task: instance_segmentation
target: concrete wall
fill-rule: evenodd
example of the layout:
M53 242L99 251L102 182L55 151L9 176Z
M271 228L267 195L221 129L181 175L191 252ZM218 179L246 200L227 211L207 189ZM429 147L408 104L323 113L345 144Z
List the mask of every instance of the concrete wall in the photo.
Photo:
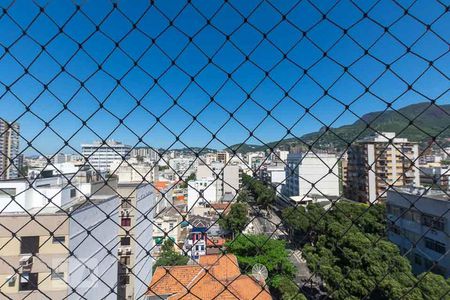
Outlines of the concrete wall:
M133 269L133 272L135 276L134 283L134 287L135 299L142 299L142 295L146 292L152 277L152 269L154 261L151 255L148 255L147 251L151 251L154 246L153 239L153 222L156 209L156 197L154 189L151 185L147 185L138 189L136 196L136 210L135 215L136 225L134 229L136 242L135 243L135 265Z
M117 283L118 265L117 261L118 229L118 209L120 206L120 198L115 196L102 200L94 200L97 206L89 205L83 206L73 211L70 220L70 236L69 249L74 253L69 259L69 282L71 287L76 287L77 292L88 299L117 299ZM79 299L80 295L71 294L69 299ZM93 270L92 274L89 269ZM91 231L89 235L87 231Z

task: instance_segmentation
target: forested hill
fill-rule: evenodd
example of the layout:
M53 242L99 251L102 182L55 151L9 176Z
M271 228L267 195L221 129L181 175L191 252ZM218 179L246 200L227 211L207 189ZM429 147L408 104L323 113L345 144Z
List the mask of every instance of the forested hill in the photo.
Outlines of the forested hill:
M316 148L344 148L346 144L355 140L365 137L374 133L373 129L380 132L393 132L397 133L399 137L405 137L413 141L419 142L424 144L431 140L431 136L438 136L438 140L444 140L450 138L450 104L442 105L438 105L427 103L420 103L407 106L397 110L388 109L390 110L368 113L352 124L330 129L327 133L324 128L318 131L304 135L299 138L309 144L313 143ZM267 149L266 145L237 145L230 146L229 149L235 149L243 153L251 151L262 151ZM290 138L280 141L277 146L285 146L299 144L299 140L294 138ZM271 147L278 143L276 142L272 142L267 145ZM369 123L371 128L366 128ZM412 121L413 125L409 123Z

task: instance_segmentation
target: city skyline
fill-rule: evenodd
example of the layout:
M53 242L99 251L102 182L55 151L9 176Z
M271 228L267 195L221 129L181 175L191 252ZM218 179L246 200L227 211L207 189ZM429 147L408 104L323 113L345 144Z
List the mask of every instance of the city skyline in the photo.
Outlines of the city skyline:
M444 23L439 18L446 10L442 7L417 4L407 11L417 19L401 17L403 9L397 5L361 3L359 9L371 9L366 19L355 5L320 3L316 7L304 2L296 6L294 1L271 4L240 3L233 1L221 8L214 2L200 6L193 2L185 7L168 1L149 8L143 2L135 6L123 1L118 6L126 15L116 12L107 18L87 41L83 42L97 28L93 25L106 15L113 4L84 4L76 18L67 21L76 8L72 5L47 4L44 15L33 22L27 35L20 37L21 27L28 26L38 11L37 7L15 3L3 18L0 27L5 34L0 40L2 60L0 66L0 116L11 122L16 121L21 124L21 134L43 153L52 153L63 147L66 139L73 148L89 141L111 137L134 146L142 135L148 144L159 148L184 147L175 136L188 145L219 149L245 141L249 136L247 128L259 139L266 142L279 140L285 136L287 126L296 137L318 130L325 125L335 127L354 122L366 113L386 109L386 102L392 102L395 109L410 104L433 100L438 104L448 104L448 82L441 72L448 61L447 46L438 33L446 33ZM23 21L20 25L11 21L12 17L21 17ZM149 9L139 20L137 12L145 8ZM432 32L416 19L431 24ZM248 24L241 25L244 14L248 14ZM30 52L35 54L37 60L26 59ZM60 35L58 27L68 21ZM247 143L257 144L258 140L253 137ZM202 14L213 19L207 24ZM83 43L80 52L77 43ZM279 12L287 14L285 20ZM135 109L136 101L142 104ZM323 21L321 12L327 15ZM211 142L212 134L217 138Z

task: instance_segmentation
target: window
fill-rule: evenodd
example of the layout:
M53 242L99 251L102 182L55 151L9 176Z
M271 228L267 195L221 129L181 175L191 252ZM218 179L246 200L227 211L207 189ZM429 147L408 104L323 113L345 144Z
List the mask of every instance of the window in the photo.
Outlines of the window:
M52 272L51 275L51 280L63 280L64 278L64 272Z
M121 241L120 242L122 246L125 246L130 245L130 237L121 237Z
M28 237L21 237L21 241L20 254L32 254L39 253L39 236L30 236Z
M418 265L422 265L422 258L419 254L415 254L414 257L414 263Z
M121 221L121 226L131 226L131 218L122 218Z
M125 265L129 265L130 263L130 256L121 256L120 259L120 264Z
M127 208L131 208L131 204L129 199L125 199L127 200L123 200L122 203L121 207L125 209Z
M15 285L16 280L16 276L15 275L11 275L7 277L5 281L8 285L8 287L14 287Z
M438 230L443 231L445 226L445 222L443 218L430 215L423 214L422 217L422 225Z
M21 275L20 273L19 291L25 291L36 290L38 287L38 273L22 273Z
M76 196L76 189L71 189L70 192L70 197L73 198Z
M444 254L446 251L445 244L442 243L429 238L425 238L425 247L439 253Z
M65 236L54 236L52 240L52 243L55 244L64 244L65 242Z
M125 285L130 283L130 276L128 275L121 275L120 278L120 284Z

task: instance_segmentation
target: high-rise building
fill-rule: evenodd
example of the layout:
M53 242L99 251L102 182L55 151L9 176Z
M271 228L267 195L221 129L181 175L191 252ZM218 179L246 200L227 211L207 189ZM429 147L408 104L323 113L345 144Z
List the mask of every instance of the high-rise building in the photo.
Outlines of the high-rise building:
M91 144L82 144L82 152L83 156L96 171L108 171L110 168L112 163L118 161L123 161L129 158L131 150L131 146L123 144L119 142L111 140L104 143L100 141L96 141Z
M404 138L395 138L395 133L385 132L358 141L348 149L346 197L353 200L372 203L386 198L386 190L391 186L420 186L420 176L419 171L415 164L418 163L417 159L419 151L417 143L410 142Z
M11 179L19 177L19 172L22 166L21 161L19 154L19 132L20 128L19 124L15 123L11 124L0 118L0 179Z

